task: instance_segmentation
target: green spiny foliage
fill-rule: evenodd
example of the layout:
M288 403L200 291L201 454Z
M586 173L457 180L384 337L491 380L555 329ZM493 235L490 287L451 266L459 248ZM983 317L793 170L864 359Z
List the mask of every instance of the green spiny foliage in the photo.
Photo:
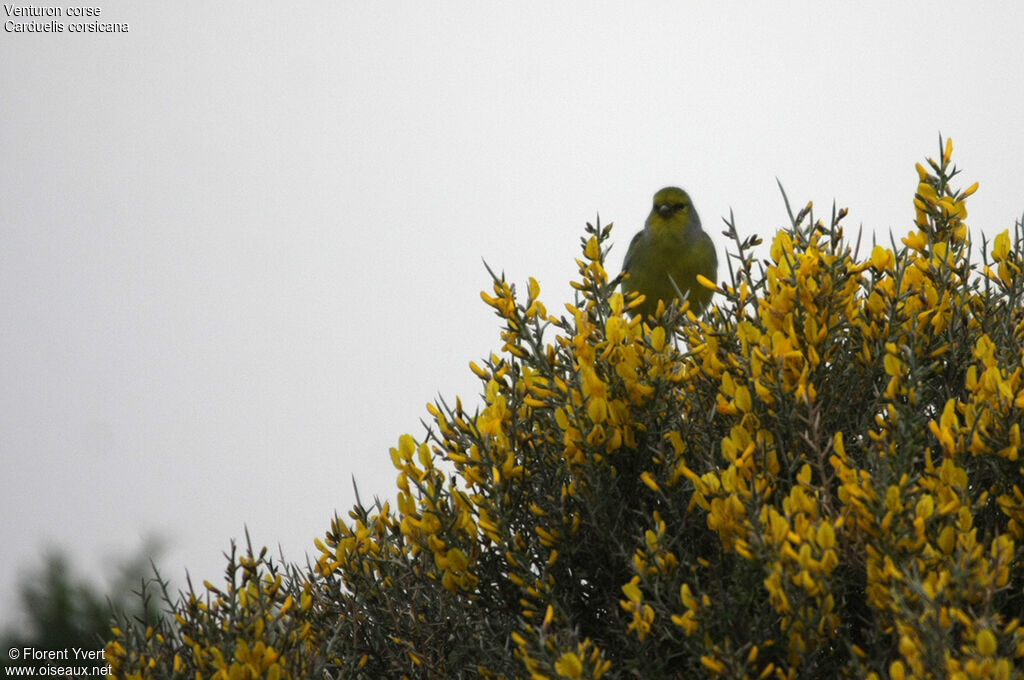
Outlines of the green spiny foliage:
M641 301L624 299L604 267L612 227L586 226L574 301L560 317L548 313L531 278L524 296L499 275L483 298L502 319L501 350L471 369L483 382L483 404L468 412L459 399L427 405L432 421L422 442L404 434L390 456L399 473L395 502L359 503L318 541L316 565L281 570L262 554L230 559L227 584L166 599L175 616L153 629L124 623L107 651L119 677L556 678L640 677L823 678L1023 678L1024 544L1024 472L1019 457L1024 406L1023 225L999 235L972 261L964 201L978 188L955 189L950 143L940 144L940 160L918 167L915 225L900 245L874 246L863 260L846 238L841 210L822 223L808 204L771 238L768 260L754 257L759 238L740 239L731 221L730 280L701 319L673 304L653 327L627 313Z

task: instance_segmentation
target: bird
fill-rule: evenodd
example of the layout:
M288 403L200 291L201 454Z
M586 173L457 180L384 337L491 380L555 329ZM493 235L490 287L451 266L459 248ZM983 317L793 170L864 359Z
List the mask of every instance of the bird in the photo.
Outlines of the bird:
M691 310L698 314L710 303L712 291L698 283L696 276L700 275L715 282L718 264L714 242L702 228L700 219L687 192L677 187L665 187L653 196L653 207L643 229L634 236L627 250L623 264L624 275L621 286L628 303L631 293L642 293L646 299L630 311L635 315L653 316L661 299L667 305L681 294L689 300Z

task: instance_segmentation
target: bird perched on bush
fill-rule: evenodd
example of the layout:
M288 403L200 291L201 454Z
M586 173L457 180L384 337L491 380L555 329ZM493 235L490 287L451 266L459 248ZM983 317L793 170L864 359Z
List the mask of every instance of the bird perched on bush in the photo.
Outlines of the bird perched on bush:
M713 292L698 283L697 276L702 275L713 282L717 277L717 257L713 241L702 227L689 195L681 188L667 187L657 192L653 199L653 207L644 228L632 239L624 259L622 288L628 302L631 293L641 293L647 299L633 310L633 314L653 315L660 299L667 305L681 294L688 299L692 310L697 314L706 307Z

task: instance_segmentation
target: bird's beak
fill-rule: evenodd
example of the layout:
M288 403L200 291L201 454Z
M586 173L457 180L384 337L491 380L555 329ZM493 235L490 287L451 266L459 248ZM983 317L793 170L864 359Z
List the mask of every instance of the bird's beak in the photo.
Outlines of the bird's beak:
M672 210L670 204L664 203L656 206L657 211L660 216L664 218L668 218L671 214Z

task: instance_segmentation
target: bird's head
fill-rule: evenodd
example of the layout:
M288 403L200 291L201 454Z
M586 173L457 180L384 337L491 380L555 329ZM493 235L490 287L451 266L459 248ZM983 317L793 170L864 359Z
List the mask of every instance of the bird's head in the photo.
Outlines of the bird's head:
M694 223L699 225L699 220L694 209L690 198L686 191L676 187L667 187L658 191L653 197L653 207L648 220L648 226L655 230L670 229L675 230L686 229L687 225Z

